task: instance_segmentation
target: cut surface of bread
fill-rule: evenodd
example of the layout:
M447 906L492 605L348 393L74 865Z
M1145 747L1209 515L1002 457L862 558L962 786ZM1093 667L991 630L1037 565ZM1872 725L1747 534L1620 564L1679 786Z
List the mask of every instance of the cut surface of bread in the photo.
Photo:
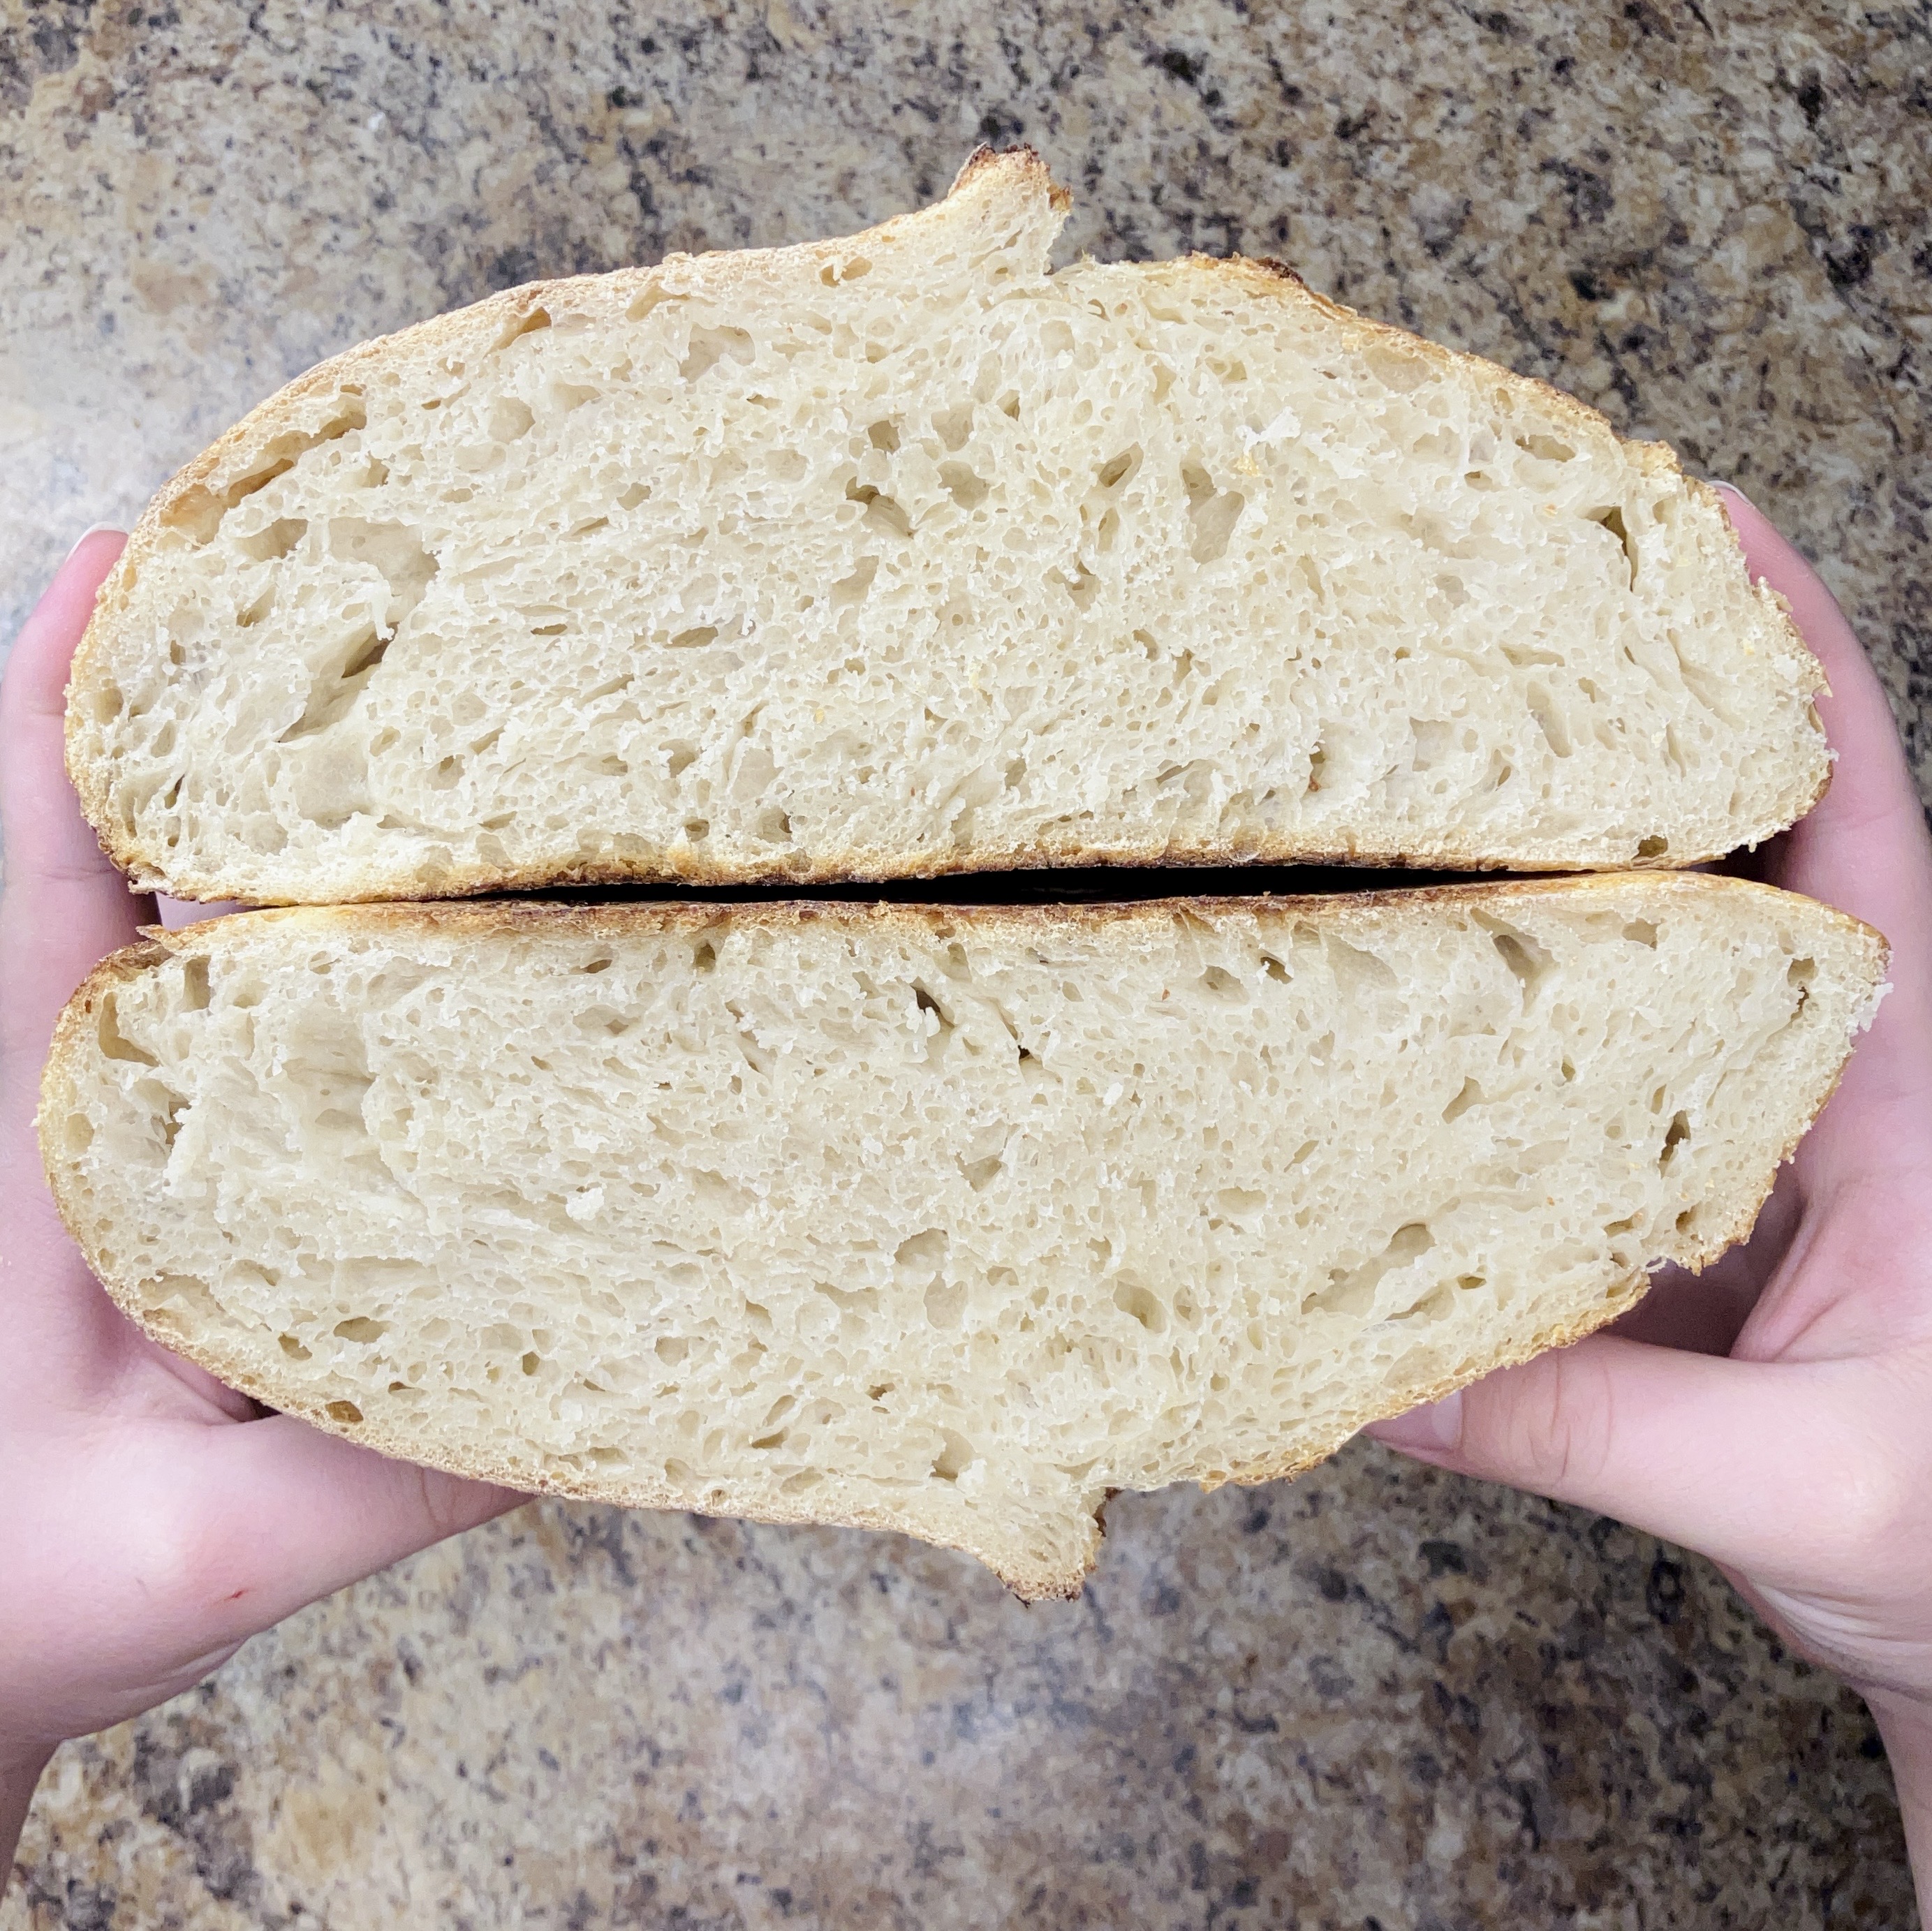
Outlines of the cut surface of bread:
M1077 1592L1111 1491L1282 1477L1327 1456L1364 1423L1594 1327L1632 1303L1660 1261L1699 1264L1744 1234L1875 1006L1885 952L1876 934L1808 900L1722 879L1642 874L1321 900L1174 901L1076 909L812 904L302 909L216 919L115 956L77 992L62 1022L43 1089L41 1142L60 1209L110 1292L151 1333L264 1402L393 1454L532 1489L760 1519L890 1528L973 1552L1028 1597Z
M944 202L844 241L693 259L514 290L338 357L270 399L163 490L136 529L76 659L69 706L69 768L105 846L137 883L190 898L326 904L632 878L732 882L902 877L1021 866L1322 859L1526 869L1685 865L1760 840L1801 816L1823 789L1827 751L1810 703L1822 677L1772 592L1753 586L1718 498L1660 445L1621 442L1599 414L1546 387L1352 314L1268 262L1208 259L1048 268L1066 202L1036 155L977 155Z

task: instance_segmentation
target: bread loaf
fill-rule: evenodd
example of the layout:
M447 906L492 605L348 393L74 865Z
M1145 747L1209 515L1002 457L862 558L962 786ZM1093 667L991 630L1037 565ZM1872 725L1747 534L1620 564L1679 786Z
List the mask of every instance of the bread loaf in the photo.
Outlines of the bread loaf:
M1620 442L1600 415L1544 385L1362 319L1255 260L1048 265L1066 202L1034 154L977 154L944 203L847 240L692 259L516 289L335 358L269 400L164 488L135 530L74 666L69 767L104 844L138 883L191 898L316 903L431 897L572 881L864 880L1019 866L1324 858L1526 869L1684 865L1760 840L1798 817L1823 788L1827 754L1809 703L1821 676L1771 592L1753 587L1718 499L1660 445Z
M806 903L584 908L506 904L263 912L210 922L112 958L80 989L62 1021L43 1090L41 1142L61 1211L110 1292L153 1336L265 1402L394 1454L536 1489L757 1518L892 1528L974 1553L1027 1597L1076 1592L1112 1490L1284 1476L1330 1453L1363 1423L1594 1327L1632 1304L1659 1261L1698 1265L1742 1236L1875 1006L1884 949L1870 931L1806 899L1705 875L1636 874L1358 897L1019 908Z

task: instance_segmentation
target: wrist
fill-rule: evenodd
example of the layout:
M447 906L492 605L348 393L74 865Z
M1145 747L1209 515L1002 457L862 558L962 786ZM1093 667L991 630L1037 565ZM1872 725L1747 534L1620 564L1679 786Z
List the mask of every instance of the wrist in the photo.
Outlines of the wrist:
M1866 1700L1884 1744L1894 1780L1923 1915L1932 1907L1932 1704L1888 1693L1866 1693Z
M0 1738L0 1892L4 1890L20 1836L37 1783L52 1754L52 1746L15 1743Z
M1891 1692L1868 1691L1864 1697L1885 1744L1896 1781L1900 1785L1902 1798L1908 1787L1916 1795L1932 1795L1932 1703Z

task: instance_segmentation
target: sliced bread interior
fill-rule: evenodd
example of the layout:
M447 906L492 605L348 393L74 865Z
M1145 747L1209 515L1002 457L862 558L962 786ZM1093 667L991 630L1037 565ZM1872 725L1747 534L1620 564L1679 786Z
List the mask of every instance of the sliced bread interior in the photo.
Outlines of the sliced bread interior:
M1718 501L1660 445L1621 442L1600 415L1546 387L1352 315L1264 262L1048 265L1066 199L1028 151L976 157L944 202L847 240L697 259L514 290L334 358L268 400L165 488L136 529L76 661L69 715L71 773L105 844L137 882L188 898L312 903L431 897L576 880L878 878L1026 865L1328 858L1524 868L1685 864L1756 841L1798 817L1822 790L1827 754L1810 702L1821 676L1771 592L1753 587Z
M1341 898L1030 908L844 905L355 907L240 915L158 939L104 963L64 1015L44 1084L41 1141L61 1210L109 1291L151 1334L265 1402L394 1454L536 1489L758 1518L891 1528L975 1553L1028 1597L1077 1591L1112 1490L1283 1476L1326 1456L1365 1422L1592 1328L1633 1303L1660 1261L1697 1265L1743 1234L1875 1006L1884 949L1870 931L1806 899L1711 877L1646 874Z

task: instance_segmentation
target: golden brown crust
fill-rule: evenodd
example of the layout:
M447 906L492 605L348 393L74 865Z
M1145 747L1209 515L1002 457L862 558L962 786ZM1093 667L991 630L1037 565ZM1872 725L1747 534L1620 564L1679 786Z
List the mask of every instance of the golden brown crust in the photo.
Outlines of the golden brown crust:
M698 931L727 919L743 926L772 926L832 918L860 918L884 924L970 925L985 929L1100 927L1124 920L1163 919L1179 913L1203 919L1264 913L1349 920L1373 911L1468 901L1480 904L1614 891L1736 895L1777 901L1800 897L1769 885L1712 874L1634 868L1623 871L1486 879L1337 893L1174 894L1090 902L950 904L888 900L872 904L802 897L749 901L669 899L585 905L520 898L273 907L244 915L241 928L226 919L209 919L170 933L149 928L152 941L169 952L213 948L226 935L272 919L361 930L422 925L478 934L547 927L596 932L658 928ZM1841 929L1883 949L1886 941L1874 928L1835 907L1804 899Z
M1788 897L1769 886L1726 878L1632 874L1616 880L1594 877L1469 883L1338 897L1174 898L1135 902L1072 905L862 905L811 900L716 904L680 901L589 907L521 902L285 909L205 922L172 934L156 931L97 966L61 1015L46 1065L39 1123L48 1183L64 1224L92 1261L98 1258L69 1189L70 1171L51 1144L50 1123L75 1102L74 1065L90 1049L88 1032L102 995L176 954L212 954L270 920L338 935L410 928L478 937L518 932L614 935L625 932L702 930L724 922L766 928L836 918L944 934L965 928L1028 934L1187 916L1205 921L1257 914L1352 922L1372 912L1464 901L1484 905L1598 893ZM144 1303L137 1285L107 1269L96 1270L113 1300L151 1336L256 1400L389 1455L528 1491L643 1507L717 1513L773 1524L815 1523L912 1534L975 1556L1024 1600L1077 1595L1098 1545L1097 1520L1078 1565L1052 1570L1016 1567L1007 1551L942 1536L889 1510L796 1506L734 1496L729 1485L637 1483L566 1469L540 1470L486 1456L426 1453L421 1441L374 1422L344 1424L302 1389L284 1383ZM1368 1423L1443 1396L1488 1373L1582 1338L1636 1303L1648 1282L1642 1270L1611 1282L1600 1304L1540 1330L1499 1354L1466 1363L1453 1375L1386 1393L1313 1444L1304 1441L1205 1478L1202 1487L1286 1479L1317 1465ZM1697 1270L1750 1232L1769 1186L1723 1228L1705 1230L1659 1260ZM1832 908L1822 908L1833 923L1865 948L1876 979L1885 970L1886 942L1868 925ZM1794 1153L1809 1119L1784 1147L1778 1165Z

